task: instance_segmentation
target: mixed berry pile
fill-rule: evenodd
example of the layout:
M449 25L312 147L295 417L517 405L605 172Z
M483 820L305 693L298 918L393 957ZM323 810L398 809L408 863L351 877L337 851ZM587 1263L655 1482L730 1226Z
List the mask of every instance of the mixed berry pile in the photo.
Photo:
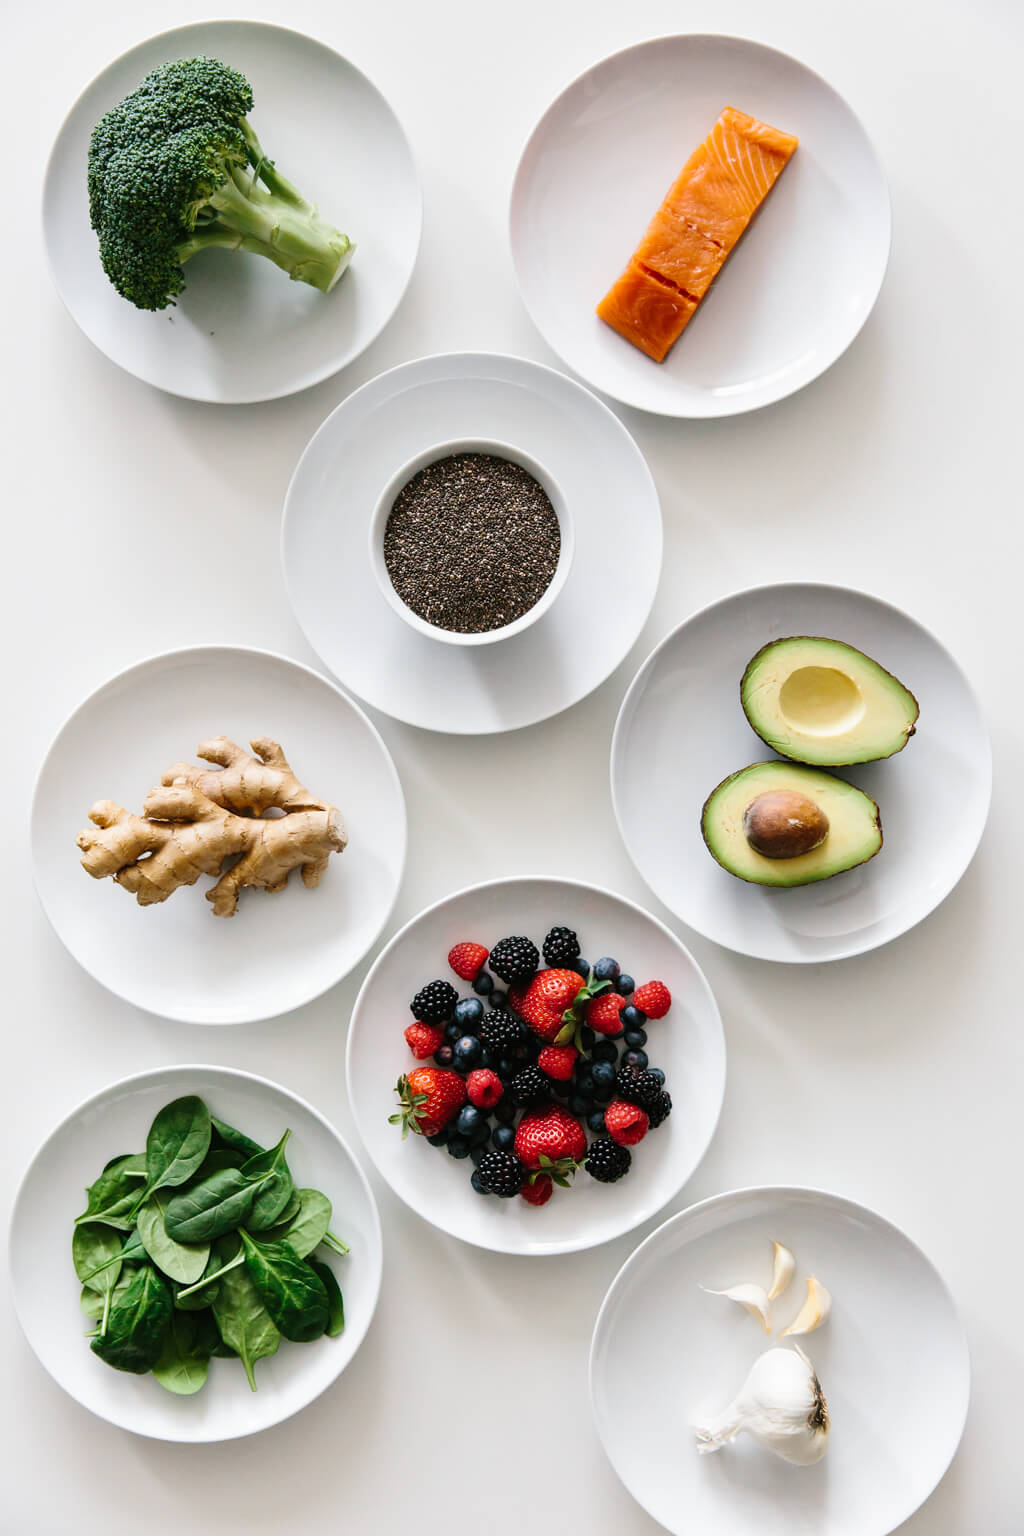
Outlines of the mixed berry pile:
M437 979L422 987L409 1004L415 1020L403 1032L414 1057L422 1063L398 1079L399 1110L389 1118L406 1135L410 1130L474 1165L470 1183L477 1192L542 1205L581 1168L600 1183L615 1183L631 1170L632 1148L667 1119L672 1107L663 1072L649 1061L647 1024L668 1014L672 999L666 984L656 980L639 985L608 955L591 964L581 958L577 934L567 927L554 927L539 948L526 936L506 937L489 949L475 942L458 942L447 955L454 976L471 985L474 995L462 996L448 980Z

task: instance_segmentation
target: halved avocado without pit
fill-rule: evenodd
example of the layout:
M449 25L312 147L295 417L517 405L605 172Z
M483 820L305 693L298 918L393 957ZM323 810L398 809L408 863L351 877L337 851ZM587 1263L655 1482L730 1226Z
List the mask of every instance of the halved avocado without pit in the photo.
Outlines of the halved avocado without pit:
M726 871L745 881L768 886L792 887L827 879L872 859L883 846L878 806L867 794L838 777L811 767L780 761L755 763L731 775L714 789L702 809L702 832L709 852Z
M860 650L844 642L821 637L797 636L776 640L763 647L750 661L741 680L741 703L752 729L776 752L793 761L819 766L841 766L877 760L899 753L914 733L920 710L916 699L897 678Z

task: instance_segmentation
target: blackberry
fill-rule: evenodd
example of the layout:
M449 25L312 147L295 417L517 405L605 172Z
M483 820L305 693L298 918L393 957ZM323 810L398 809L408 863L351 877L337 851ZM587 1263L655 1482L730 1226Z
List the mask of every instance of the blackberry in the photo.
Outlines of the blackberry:
M526 1173L524 1166L513 1153L496 1149L485 1154L477 1167L477 1173L481 1184L490 1192L502 1198L512 1198L520 1192Z
M479 1029L479 1035L485 1046L500 1057L508 1054L523 1041L524 1026L507 1011L502 1009L494 1009L485 1018Z
M424 987L417 993L410 1004L410 1008L416 1019L425 1023L438 1025L443 1024L452 1018L455 1007L459 1000L458 994L451 984L443 980L435 980Z
M539 967L540 955L536 946L528 937L514 936L500 940L490 952L488 959L488 966L506 983L523 982L532 978Z
M508 1086L508 1090L515 1102L520 1105L527 1106L537 1105L545 1102L550 1098L551 1084L536 1066L529 1066L521 1069L512 1079Z
M574 968L580 954L580 946L576 932L566 927L554 927L548 933L543 943L543 957L548 966L555 968Z
M649 1129L657 1129L672 1112L672 1101L669 1093L663 1090L659 1094L657 1100L647 1108L649 1119Z
M600 1182L609 1183L617 1181L629 1171L632 1159L629 1149L616 1143L610 1136L603 1135L591 1143L584 1165L588 1173Z
M648 1110L660 1097L663 1085L650 1072L623 1065L616 1076L616 1086L621 1099Z

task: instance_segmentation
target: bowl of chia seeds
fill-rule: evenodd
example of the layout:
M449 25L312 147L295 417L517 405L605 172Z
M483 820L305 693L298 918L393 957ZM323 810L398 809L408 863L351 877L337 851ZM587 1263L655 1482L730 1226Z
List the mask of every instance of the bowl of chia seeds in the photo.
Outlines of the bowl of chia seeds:
M384 599L405 622L432 639L459 645L483 645L518 634L541 617L553 603L567 578L574 550L573 527L564 496L550 473L521 448L492 440L468 439L433 445L406 462L389 480L375 506L370 525L370 560Z

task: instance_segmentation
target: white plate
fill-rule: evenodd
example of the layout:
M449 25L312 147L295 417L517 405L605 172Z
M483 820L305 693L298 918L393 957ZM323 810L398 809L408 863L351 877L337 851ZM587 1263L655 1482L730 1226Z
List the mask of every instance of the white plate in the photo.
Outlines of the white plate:
M372 946L390 914L404 871L406 823L403 792L387 749L364 713L332 683L307 667L271 653L243 648L198 647L151 657L109 681L78 707L57 736L39 773L32 814L32 848L37 891L57 934L84 969L118 996L153 1013L191 1023L231 1024L273 1017L315 998L349 972ZM308 891L295 873L281 894L244 890L233 918L216 918L204 897L207 881L176 891L164 904L142 908L111 880L95 881L82 870L75 841L93 802L107 797L138 813L148 791L174 762L194 761L197 744L220 733L243 745L265 734L280 742L298 776L315 794L339 806L348 828L349 847L331 858L320 886Z
M369 704L409 724L456 734L484 734L530 725L569 707L603 682L635 642L653 602L661 567L662 531L657 491L641 452L617 418L587 390L557 372L527 360L483 353L431 356L390 370L352 394L325 420L300 459L287 494L282 532L282 559L292 606L309 642L330 669ZM549 611L522 634L492 645L468 648L436 642L415 632L387 605L371 570L367 538L371 514L386 483L402 464L435 443L459 438L496 439L520 448L546 466L569 502L575 525L575 556L568 580ZM595 603L594 590L607 576L610 548L615 550L615 602ZM629 518L629 539L621 539L624 516Z
M244 1072L214 1066L184 1065L157 1069L117 1082L85 1102L48 1137L27 1168L14 1204L10 1234L10 1260L13 1300L28 1342L57 1383L86 1408L111 1423L140 1434L169 1441L206 1442L237 1438L277 1424L316 1399L346 1368L366 1334L376 1305L382 1271L382 1240L378 1214L368 1182L341 1136L314 1108L279 1085ZM159 1109L174 1098L194 1093L204 1098L212 1112L268 1146L290 1127L288 1157L297 1185L319 1187L333 1203L332 1229L351 1247L347 1257L329 1256L345 1300L345 1330L339 1337L301 1346L282 1341L278 1353L256 1364L257 1391L252 1394L238 1361L214 1359L206 1385L193 1397L172 1396L149 1375L140 1377L112 1370L90 1352L71 1255L73 1220L84 1208L83 1188L111 1157L126 1150L143 1150L148 1127Z
M528 141L515 179L511 205L511 251L525 303L546 341L586 382L628 405L669 416L708 417L736 414L779 400L813 380L839 357L858 333L876 301L888 259L891 218L885 176L863 127L844 100L818 75L788 55L740 37L683 35L644 42L600 62L572 83L551 106ZM694 319L663 365L652 361L597 319L594 307L620 273L677 173L728 104L800 137L800 147L747 235L729 259Z
M617 1474L648 1514L679 1536L702 1530L721 1536L884 1536L910 1516L937 1485L957 1449L967 1413L970 1370L965 1336L950 1294L928 1259L901 1231L873 1212L846 1199L812 1190L764 1188L725 1193L695 1205L662 1224L628 1259L607 1294L595 1326L590 1363L591 1396L599 1435ZM833 1314L820 1330L798 1340L817 1369L832 1417L829 1448L823 1460L809 1469L788 1465L744 1436L715 1454L698 1457L690 1424L695 1417L722 1410L737 1392L754 1360L777 1341L778 1332L795 1316L813 1271L833 1295ZM734 1303L698 1289L771 1279L771 1241L789 1245L799 1263L795 1280L773 1305L774 1337L767 1340L759 1324ZM645 1374L642 1412L623 1410L636 1399L637 1361L653 1358L658 1368Z
M45 240L55 284L72 317L98 349L133 376L178 396L219 403L242 403L286 396L331 376L371 344L397 309L413 270L420 238L421 195L410 147L390 106L372 83L353 65L318 41L282 27L245 20L219 20L186 25L142 42L109 65L77 99L59 133L47 169L43 207ZM246 75L254 91L253 127L281 169L357 247L350 268L330 296L289 278L265 259L222 252L206 252L186 264L186 288L174 306L154 314L138 310L116 292L102 270L88 208L86 165L89 137L98 119L162 62L204 54L220 58Z
M665 904L692 928L728 948L758 959L818 963L868 951L906 931L933 910L957 883L977 849L991 796L991 751L977 700L955 661L931 634L903 612L867 594L826 585L787 584L752 589L729 596L685 621L654 650L627 691L613 735L611 758L612 796L620 831L639 872ZM772 638L803 634L829 636L854 644L895 674L916 696L922 709L917 732L902 752L887 760L836 771L878 801L884 837L883 850L869 863L822 882L793 889L769 890L729 876L707 853L700 830L701 808L712 789L732 771L775 756L750 728L740 706L739 685L748 660Z
M517 878L470 887L426 909L391 940L368 974L353 1010L347 1046L347 1081L351 1104L364 1144L382 1176L416 1213L456 1238L499 1252L541 1255L585 1249L622 1235L660 1210L690 1178L710 1144L719 1116L725 1083L725 1044L718 1008L704 975L677 937L643 909L599 887L557 879ZM492 945L508 934L530 934L538 945L556 923L575 928L589 960L612 953L638 982L661 978L674 996L670 1014L648 1026L650 1060L664 1070L674 1106L671 1116L635 1148L629 1175L613 1185L600 1185L582 1170L569 1190L558 1190L544 1207L479 1195L470 1187L471 1162L455 1160L420 1136L403 1139L387 1117L394 1111L396 1078L416 1065L401 1034L412 1018L408 1003L420 986L437 977L449 979L465 997L474 995L447 967L447 951L461 939Z

